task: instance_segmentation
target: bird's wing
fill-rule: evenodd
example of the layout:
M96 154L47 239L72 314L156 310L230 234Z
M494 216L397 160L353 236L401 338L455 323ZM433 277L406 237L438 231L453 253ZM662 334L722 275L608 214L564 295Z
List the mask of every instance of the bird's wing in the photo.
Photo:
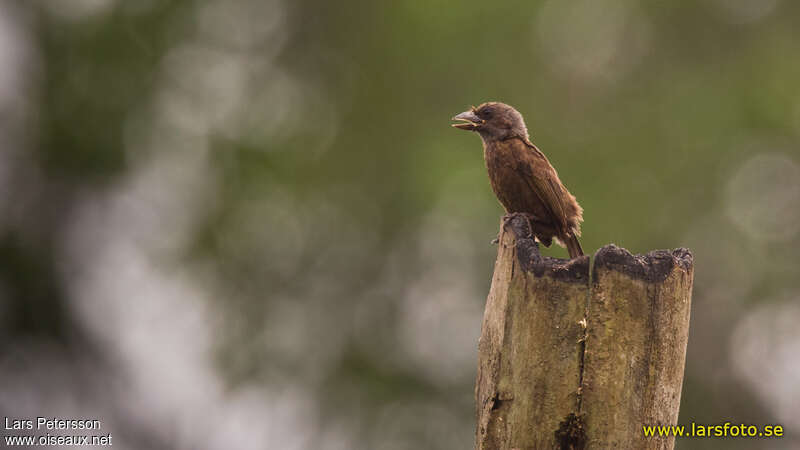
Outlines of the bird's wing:
M531 189L539 198L541 202L550 213L556 223L564 230L568 230L566 209L563 203L564 193L556 172L543 153L529 141L524 140L525 148L517 170L522 172L524 178Z

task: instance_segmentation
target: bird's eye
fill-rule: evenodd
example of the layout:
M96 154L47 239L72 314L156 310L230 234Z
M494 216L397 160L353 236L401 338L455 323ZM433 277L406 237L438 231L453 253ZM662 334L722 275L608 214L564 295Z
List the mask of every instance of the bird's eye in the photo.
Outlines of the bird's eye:
M487 118L489 118L491 117L493 112L492 111L491 109L484 109L483 111L482 109L480 116Z

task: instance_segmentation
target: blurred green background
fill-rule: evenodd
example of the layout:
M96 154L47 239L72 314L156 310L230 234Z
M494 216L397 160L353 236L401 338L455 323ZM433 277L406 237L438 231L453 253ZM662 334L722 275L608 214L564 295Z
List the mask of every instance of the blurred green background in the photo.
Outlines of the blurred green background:
M12 417L50 416L99 418L120 448L209 449L451 449L472 447L477 337L496 250L492 244L502 212L488 185L478 136L449 128L449 118L471 105L494 99L512 104L524 115L533 141L545 152L585 209L582 244L587 253L612 242L636 252L685 246L694 250L696 269L691 328L680 422L782 424L788 431L784 440L678 440L677 449L798 448L800 423L800 262L800 3L780 0L630 1L371 1L237 0L233 1L1 0L0 5L0 415ZM564 257L565 250L551 247L545 254Z

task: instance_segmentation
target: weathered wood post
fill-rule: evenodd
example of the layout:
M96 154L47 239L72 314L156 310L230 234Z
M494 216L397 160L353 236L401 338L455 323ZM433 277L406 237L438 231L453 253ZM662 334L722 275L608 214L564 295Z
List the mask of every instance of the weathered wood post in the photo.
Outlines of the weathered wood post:
M688 250L656 251L640 257L610 244L596 252L590 278L590 256L566 260L542 257L530 235L526 219L516 216L502 228L492 284L487 301L479 345L479 362L476 389L477 417L476 448L480 450L509 449L673 449L674 438L644 437L643 425L669 425L677 422L687 342L693 270L692 255Z

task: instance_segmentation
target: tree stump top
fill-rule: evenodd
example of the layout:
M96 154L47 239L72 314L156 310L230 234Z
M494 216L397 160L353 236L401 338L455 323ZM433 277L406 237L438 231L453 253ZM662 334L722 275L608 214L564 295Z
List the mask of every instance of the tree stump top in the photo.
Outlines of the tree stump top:
M694 259L687 248L654 251L637 256L613 244L602 247L591 258L588 254L571 260L542 256L525 217L517 214L501 223L498 253L479 343L479 365L476 386L476 449L550 449L619 448L672 449L675 437L645 437L642 426L672 424L677 421L688 334Z

